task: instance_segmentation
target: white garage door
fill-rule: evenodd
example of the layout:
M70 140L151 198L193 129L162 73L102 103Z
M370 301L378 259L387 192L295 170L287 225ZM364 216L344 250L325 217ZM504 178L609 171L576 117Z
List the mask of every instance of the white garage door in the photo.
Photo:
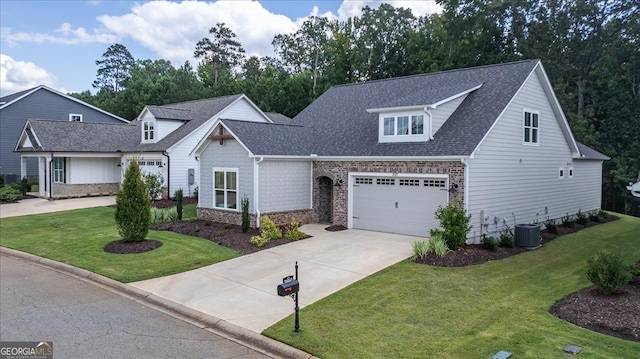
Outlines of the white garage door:
M163 168L161 159L150 159L146 160L139 160L138 162L140 169L141 174L143 175L151 173L151 174L155 174L163 176L164 184L166 186L166 179L163 173ZM158 198L161 198L161 194L160 194Z
M353 228L428 237L430 229L439 227L439 221L433 217L439 205L446 205L448 198L446 179L440 178L369 177L364 176L354 177L353 194Z

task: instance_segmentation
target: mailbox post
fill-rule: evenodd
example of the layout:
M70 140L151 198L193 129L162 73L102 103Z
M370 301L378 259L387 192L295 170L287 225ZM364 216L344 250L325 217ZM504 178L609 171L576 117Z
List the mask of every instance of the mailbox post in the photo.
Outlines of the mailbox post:
M299 301L298 294L299 290L298 273L298 263L296 260L295 269L295 279L292 275L283 278L283 283L277 286L277 292L279 296L285 296L289 295L294 299L295 303L295 326L294 328L295 332L299 332Z

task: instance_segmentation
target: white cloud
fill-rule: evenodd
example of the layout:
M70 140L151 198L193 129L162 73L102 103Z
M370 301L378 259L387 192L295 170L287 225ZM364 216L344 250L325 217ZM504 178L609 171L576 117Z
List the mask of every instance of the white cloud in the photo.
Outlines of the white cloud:
M31 62L17 61L5 54L0 54L0 97L40 85L45 85L53 88L57 80L53 74Z
M116 35L104 32L98 29L90 33L83 27L74 28L70 23L63 23L58 29L54 30L54 34L34 32L12 32L10 28L2 28L1 34L1 38L5 41L8 46L14 46L20 43L53 44L71 45L97 43L113 43L117 41Z
M362 9L365 5L376 10L382 3L387 3L396 8L402 7L411 9L414 16L419 17L434 13L442 12L442 7L437 4L435 0L344 0L338 11L338 18L341 20L345 20L350 17L358 16L362 14Z
M196 42L209 35L208 30L219 22L223 22L237 35L237 39L243 46L248 56L273 56L272 38L277 34L294 32L297 28L294 22L286 16L274 14L263 8L260 3L253 1L219 1L214 3L196 2L185 2L179 3L160 1L152 1L141 5L137 4L131 9L131 13L119 16L102 15L97 18L107 29L121 37L127 36L153 51L161 58L180 64L187 60L192 60Z

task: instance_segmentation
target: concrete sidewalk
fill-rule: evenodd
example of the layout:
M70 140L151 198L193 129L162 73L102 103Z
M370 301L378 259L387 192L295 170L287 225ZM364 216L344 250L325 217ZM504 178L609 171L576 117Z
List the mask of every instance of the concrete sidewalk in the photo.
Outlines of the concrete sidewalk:
M20 200L18 203L10 203L0 204L0 218L56 212L84 208L97 207L115 205L115 196L105 196L101 197L86 197L70 199L64 199L50 200L42 198L32 198Z
M299 263L300 307L304 307L382 269L408 258L412 253L412 244L416 237L358 230L349 230L330 232L324 230L326 225L313 224L304 226L300 229L313 237L179 274L128 284L176 303L259 333L276 322L293 313L294 303L290 297L277 297L276 288L287 275L293 275L295 262Z

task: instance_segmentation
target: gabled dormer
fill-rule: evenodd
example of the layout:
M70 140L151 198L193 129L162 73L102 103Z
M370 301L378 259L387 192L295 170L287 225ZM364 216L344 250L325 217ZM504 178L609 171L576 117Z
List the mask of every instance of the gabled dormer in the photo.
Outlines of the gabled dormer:
M189 121L190 111L185 109L175 109L166 107L150 106L146 106L138 118L141 123L141 143L156 143L169 134L181 126L187 121Z
M367 112L378 114L378 143L384 143L411 142L425 142L433 139L435 134L444 123L465 99L469 93L481 87L483 85L478 85L449 97L443 98L430 104L420 104L398 107L387 107L368 109Z

